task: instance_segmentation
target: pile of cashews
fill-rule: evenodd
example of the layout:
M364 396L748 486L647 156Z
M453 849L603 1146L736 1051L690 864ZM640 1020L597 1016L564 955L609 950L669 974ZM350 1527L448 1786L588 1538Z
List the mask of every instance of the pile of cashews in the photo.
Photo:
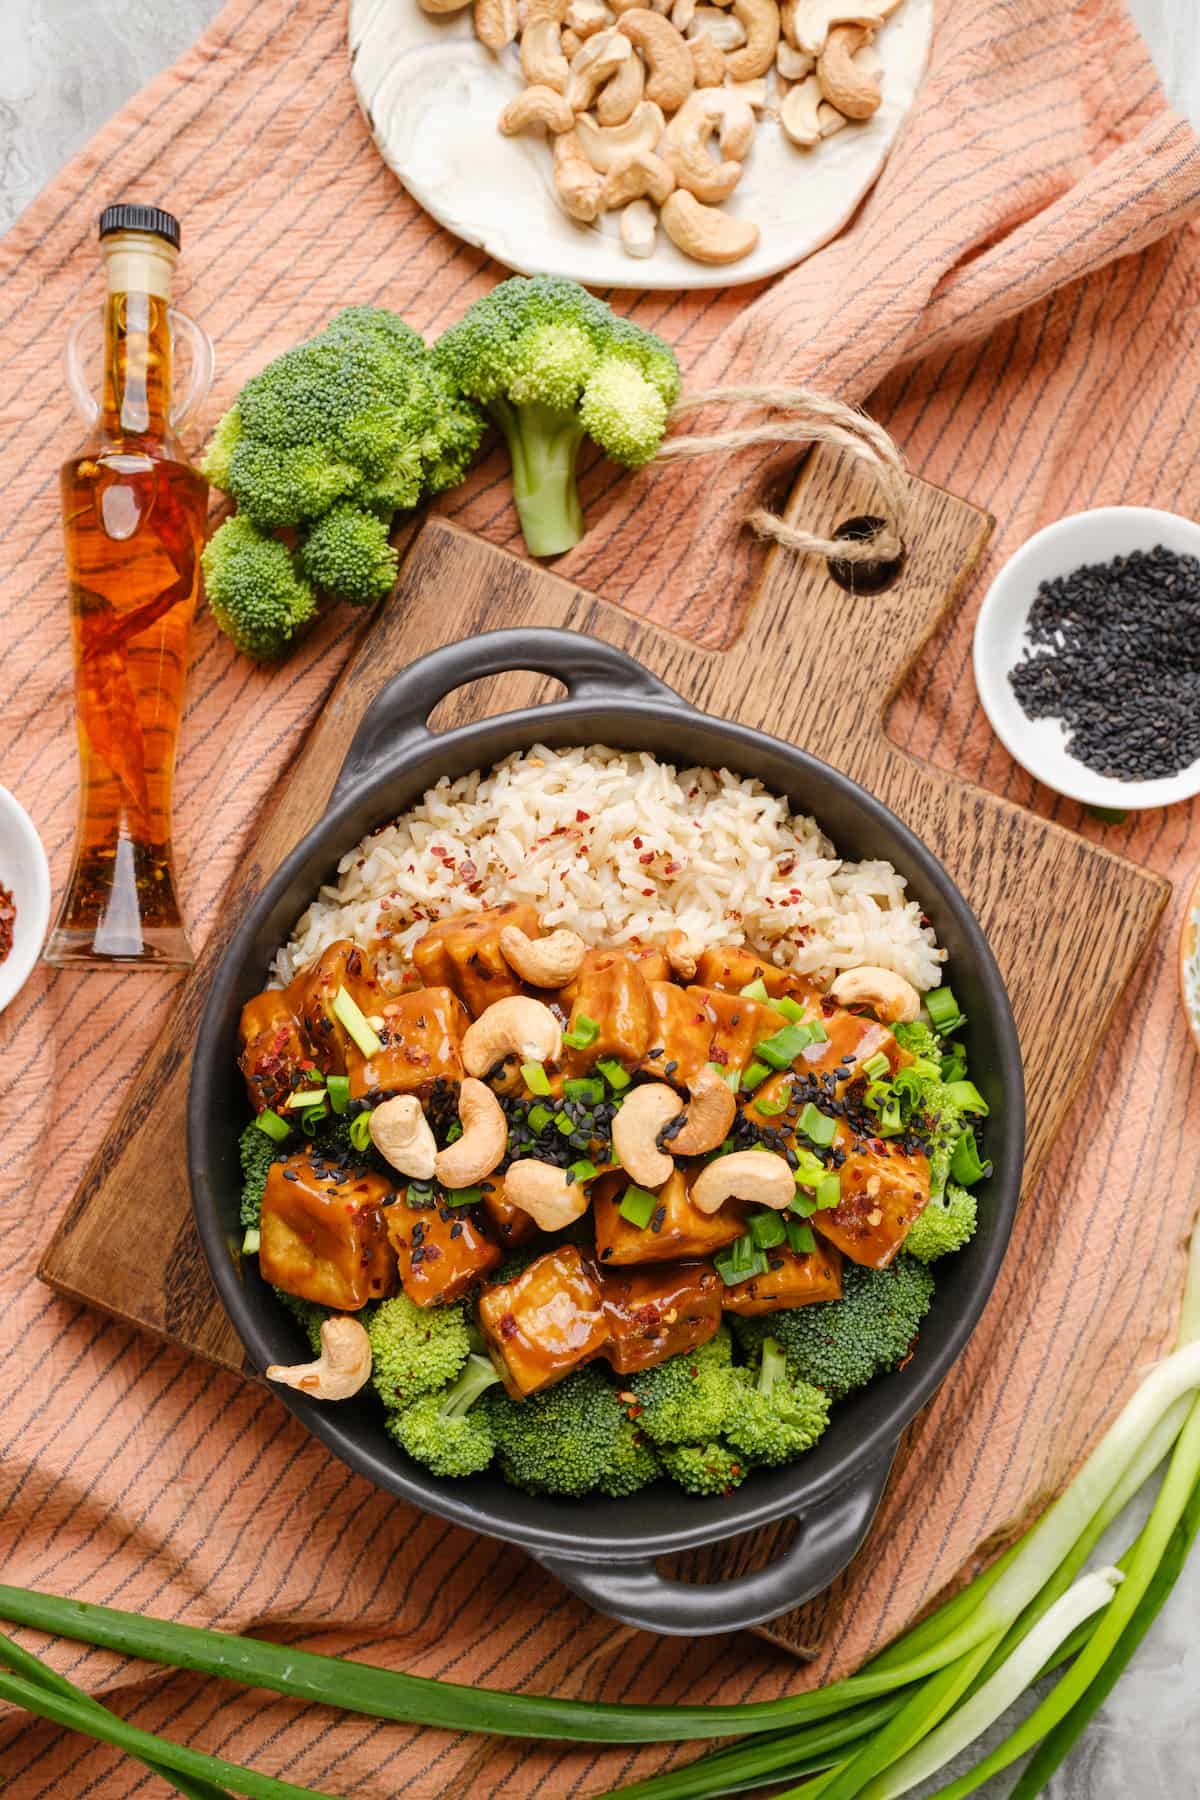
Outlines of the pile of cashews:
M526 87L500 112L499 129L506 136L539 131L552 141L555 195L561 208L580 225L593 225L603 213L618 212L621 245L630 257L649 258L656 248L658 222L681 253L704 264L729 265L752 253L759 240L759 225L722 209L742 178L760 115L778 124L793 146L808 150L852 121L865 121L878 110L882 96L874 34L902 0L675 0L424 0L422 10L441 15L472 5L475 34L496 55L516 44Z

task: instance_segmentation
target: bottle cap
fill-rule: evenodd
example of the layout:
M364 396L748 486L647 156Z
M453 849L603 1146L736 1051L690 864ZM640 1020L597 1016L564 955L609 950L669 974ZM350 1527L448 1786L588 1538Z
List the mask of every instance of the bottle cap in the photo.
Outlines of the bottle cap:
M106 206L100 217L98 234L102 240L108 234L129 230L147 232L161 237L178 250L181 237L179 222L172 214L154 205L124 203Z

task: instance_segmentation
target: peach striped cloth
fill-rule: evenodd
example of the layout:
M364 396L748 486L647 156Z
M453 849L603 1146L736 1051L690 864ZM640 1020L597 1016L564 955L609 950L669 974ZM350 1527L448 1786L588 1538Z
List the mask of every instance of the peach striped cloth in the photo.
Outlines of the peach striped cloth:
M33 1278L37 1255L173 998L170 980L38 974L3 1018L0 1563L4 1580L363 1656L430 1676L608 1698L762 1698L852 1667L1060 1484L1170 1328L1200 1177L1200 1080L1174 997L1176 912L1170 915L1085 1087L972 1348L916 1428L920 1443L857 1566L807 1619L821 1650L809 1669L754 1636L684 1644L614 1627L536 1576L521 1553L410 1512L334 1465L270 1394L50 1295ZM992 564L1052 516L1116 499L1190 510L1200 498L1195 331L1200 146L1164 101L1144 51L1116 0L946 0L920 100L877 187L842 239L762 289L618 299L676 343L690 381L797 379L869 404L924 475L988 507L999 519ZM60 883L71 851L75 779L68 631L61 574L55 468L78 436L58 368L68 321L99 296L95 215L111 197L159 199L185 221L180 302L205 321L220 347L220 403L273 354L348 302L383 301L434 333L503 273L425 219L374 154L348 80L343 0L233 0L205 37L102 132L25 215L0 248L0 426L6 450L0 776L34 812ZM495 1744L330 1716L57 1645L57 1663L148 1727L343 1796L595 1796L673 1755ZM178 786L178 835L191 930L202 941L263 802L341 666L355 621L335 615L278 671L240 662L206 616L198 622ZM563 569L611 600L711 644L729 639L761 553L737 522L787 475L786 456L625 477L594 464L585 479L592 531ZM1173 875L1186 873L1195 806L1107 828L1027 781L981 723L968 666L971 621L987 570L899 699L892 728L904 743ZM108 1752L10 1715L0 1718L0 1773L14 1797L159 1795L163 1786ZM504 471L494 456L448 504L455 516L499 543L517 542Z

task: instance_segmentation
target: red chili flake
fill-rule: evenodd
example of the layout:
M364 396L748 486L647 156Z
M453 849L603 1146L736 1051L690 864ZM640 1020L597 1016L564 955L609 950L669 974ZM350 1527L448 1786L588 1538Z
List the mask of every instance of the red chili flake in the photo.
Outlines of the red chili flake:
M789 875L793 872L795 865L794 859L791 859L779 866L778 872L781 877L785 877Z
M641 855L638 860L641 865L648 865L653 862L655 853L652 851Z
M635 836L632 841L634 848L640 850L643 846L643 840L639 837Z
M712 1062L720 1064L726 1064L728 1060L728 1053L724 1048L715 1045L710 1048L709 1058Z
M441 858L447 854L443 846L433 845L430 848L431 854L436 857Z
M510 1339L517 1334L518 1326L514 1315L510 1311L501 1317L498 1328L501 1338Z
M672 860L666 863L664 867L664 873L669 875L678 872L682 866L680 862Z
M641 890L643 897L653 897L655 890L652 888Z
M587 822L590 818L590 814L584 810L578 809L576 813L576 822L579 823Z
M464 859L460 866L460 873L464 880L470 881L476 876L478 872L476 864L470 859Z

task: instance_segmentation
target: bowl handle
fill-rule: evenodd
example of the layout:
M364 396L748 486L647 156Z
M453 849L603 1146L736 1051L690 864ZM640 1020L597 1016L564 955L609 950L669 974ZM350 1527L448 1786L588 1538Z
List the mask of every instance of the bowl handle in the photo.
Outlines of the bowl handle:
M798 1518L796 1538L780 1558L765 1568L716 1584L686 1582L662 1576L652 1556L600 1565L569 1554L536 1554L536 1560L575 1593L606 1615L641 1629L671 1635L698 1636L740 1629L782 1614L824 1590L844 1568L864 1540L888 1479L895 1448L813 1512Z
M571 700L639 698L685 706L680 696L627 654L601 640L566 629L528 627L480 634L443 646L421 658L387 682L370 703L351 741L331 797L331 805L340 802L362 778L376 773L382 765L409 752L415 743L430 736L427 720L439 701L457 688L482 678L517 670L531 670L561 680Z

